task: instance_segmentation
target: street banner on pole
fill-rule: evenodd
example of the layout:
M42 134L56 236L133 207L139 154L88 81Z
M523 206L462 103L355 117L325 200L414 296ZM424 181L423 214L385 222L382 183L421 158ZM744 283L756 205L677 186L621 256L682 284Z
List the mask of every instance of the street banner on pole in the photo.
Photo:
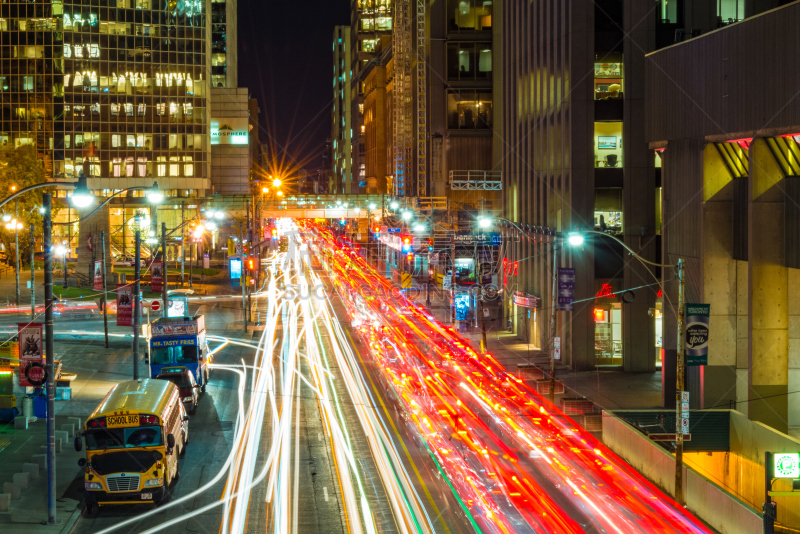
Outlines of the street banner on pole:
M42 358L43 346L42 331L44 326L40 323L20 323L18 326L18 336L20 347L20 356L19 385L26 387L37 387L42 385L46 379L46 372Z
M117 302L117 326L132 326L133 303L132 286L131 284L118 284L116 288Z
M102 274L102 261L97 260L94 261L93 282L93 289L97 291L103 291Z
M154 260L151 265L150 273L151 277L150 284L152 292L161 292L163 287L162 285L163 281L163 264L161 260Z
M558 268L558 310L563 311L573 311L575 280L575 268Z
M707 365L710 315L710 304L690 304L686 303L686 320L685 345L686 365L690 366Z

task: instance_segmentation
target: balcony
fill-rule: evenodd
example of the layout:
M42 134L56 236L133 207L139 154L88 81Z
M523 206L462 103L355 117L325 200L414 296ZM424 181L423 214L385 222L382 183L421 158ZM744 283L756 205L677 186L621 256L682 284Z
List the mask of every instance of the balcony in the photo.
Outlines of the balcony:
M501 171L463 170L451 170L449 176L451 190L481 190L498 191L502 190Z

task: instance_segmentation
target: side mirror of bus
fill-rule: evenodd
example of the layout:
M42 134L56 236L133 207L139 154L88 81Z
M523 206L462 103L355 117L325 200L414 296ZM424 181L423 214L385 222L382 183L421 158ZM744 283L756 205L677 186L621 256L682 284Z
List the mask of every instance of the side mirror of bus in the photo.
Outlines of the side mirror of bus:
M170 433L167 437L167 444L169 448L169 449L173 449L175 446L175 439L174 435Z
M84 467L86 466L87 462L88 461L84 458L80 458L77 463L78 463L79 467L83 468Z
M74 446L76 451L78 452L82 451L82 441L80 437L75 437L74 442Z

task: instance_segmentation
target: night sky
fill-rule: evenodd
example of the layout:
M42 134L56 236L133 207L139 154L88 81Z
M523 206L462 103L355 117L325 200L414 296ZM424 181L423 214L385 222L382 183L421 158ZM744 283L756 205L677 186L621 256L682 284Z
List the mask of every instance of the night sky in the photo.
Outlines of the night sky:
M333 68L332 47L334 25L349 24L350 0L239 0L238 8L239 86L248 88L260 107L260 142L270 141L278 152L285 148L289 158L282 164L287 167L293 162L309 171L319 168L322 148L331 130L331 111L333 94L332 77Z

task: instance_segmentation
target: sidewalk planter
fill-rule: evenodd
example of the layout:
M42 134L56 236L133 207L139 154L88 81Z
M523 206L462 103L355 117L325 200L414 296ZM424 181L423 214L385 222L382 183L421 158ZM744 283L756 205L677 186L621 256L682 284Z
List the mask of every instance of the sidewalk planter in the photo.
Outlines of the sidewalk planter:
M591 400L584 398L561 398L561 405L562 411L568 416L590 414L594 413L594 404Z
M590 432L602 432L603 427L602 422L602 413L592 413L590 414L585 414L583 417L583 428Z
M517 377L524 381L529 380L539 380L544 379L544 374L543 370L533 365L527 364L517 364Z
M550 391L550 379L544 379L540 380L537 380L534 385L537 392L541 395L549 395ZM555 394L564 394L564 385L563 381L559 380L555 380Z

